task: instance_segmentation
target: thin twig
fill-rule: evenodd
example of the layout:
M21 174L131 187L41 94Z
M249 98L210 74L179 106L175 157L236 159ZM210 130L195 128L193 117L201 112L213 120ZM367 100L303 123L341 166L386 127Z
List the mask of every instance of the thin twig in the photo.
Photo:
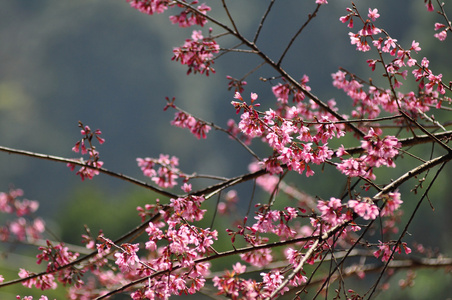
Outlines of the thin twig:
M277 66L280 66L285 56L295 41L296 39L307 26L316 16L318 11L319 11L321 4L318 4L313 13L308 15L308 19L306 21L294 35L286 47L283 53L277 63Z
M443 169L444 166L446 165L447 161L444 161L441 166L436 173L434 177L425 191L421 198L418 202L415 208L398 239L392 251L387 263L386 263L381 272L380 275L376 281L370 294L368 298L369 299L371 299L372 295L374 294L379 283L383 275L388 267L389 263L392 259L396 251L397 247L400 247L400 244L403 237L404 237L408 230L409 225L410 225L414 218L420 206L424 199L428 194L428 193L436 180Z
M29 151L21 150L0 146L0 151L9 153L13 154L17 154L31 157L63 163L76 165L87 168L99 171L99 172L134 184L145 188L164 196L171 198L176 198L179 196L173 193L172 193L151 185L147 183L123 174L114 172L109 170L105 168L100 168L89 165L87 163L83 162L78 159L72 159L56 156L38 153Z
M253 41L254 45L256 43L258 38L260 34L260 32L267 17L270 12L273 5L275 1L276 0L271 0L271 1L264 14L262 17L257 30L254 37Z

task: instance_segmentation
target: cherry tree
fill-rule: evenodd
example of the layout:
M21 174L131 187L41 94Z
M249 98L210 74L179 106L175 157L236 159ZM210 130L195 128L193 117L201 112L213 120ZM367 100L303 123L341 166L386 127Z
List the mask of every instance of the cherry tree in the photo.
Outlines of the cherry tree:
M430 256L422 245L407 241L408 231L423 202L430 202L429 194L452 157L452 150L448 144L452 134L448 129L452 84L429 67L429 58L422 56L422 46L416 40L404 45L380 24L378 8L349 4L340 20L331 20L333 26L347 26L351 32L345 38L369 58L363 62L372 70L375 78L367 79L341 67L330 77L339 95L346 95L351 108L348 112L333 100L322 100L310 86L309 74L290 74L284 67L287 52L294 50L294 43L329 2L325 0L312 1L312 10L287 44L282 45L282 54L273 58L259 47L262 32L277 0L269 1L252 37L243 34L225 0L221 1L222 10L216 11L203 2L179 0L127 0L129 6L146 15L167 14L172 25L194 28L183 44L172 49L172 60L187 67L187 76L215 76L215 59L232 52L259 57L261 63L247 73L227 75L224 86L231 90L231 119L223 126L196 116L196 106L187 111L169 94L161 109L175 114L171 125L182 128L199 139L208 139L210 131L221 131L225 138L239 144L249 156L249 172L226 179L219 174L207 175L189 174L180 169L178 158L169 154L135 159L146 180L133 178L106 167L101 159L101 146L105 141L100 130L79 122L80 134L72 150L83 158L73 159L0 146L3 152L63 163L82 180L91 180L101 173L139 186L160 195L152 202L137 208L137 225L117 239L88 231L80 238L89 254L75 251L71 245L49 239L39 245L46 229L45 220L37 216L38 202L25 199L22 190L16 189L0 193L0 211L13 217L1 224L0 239L5 242L37 244L36 263L43 266L42 272L34 273L18 265L18 278L0 278L0 288L17 284L42 290L42 300L48 299L44 292L60 285L67 287L68 299L104 299L124 292L134 299L167 299L174 295L207 294L212 298L223 297L234 299L275 299L284 295L293 298L371 299L386 289L385 283L397 270L410 269L400 286L410 286L417 268L445 269L452 267L452 260L439 255ZM323 178L325 172L335 172L335 179L345 185L343 192L324 199L307 193L300 187L285 180L290 176ZM425 13L437 13L439 21L430 25L439 47L447 39L452 27L447 15L447 5L438 1L425 0ZM247 81L270 83L273 99L261 99L259 90L247 90ZM226 228L204 221L209 203L215 208L214 219L225 218L231 225ZM236 187L246 182L253 182L253 199L241 199ZM357 292L347 279L351 277L366 278L370 276L364 292ZM191 181L201 177L217 180L214 184L194 190ZM260 187L268 196L253 207L254 187ZM272 68L272 77L264 78L258 73L263 65ZM227 270L219 270L214 266L225 258L230 258ZM432 145L432 151L420 155L416 148L426 144ZM413 211L405 211L404 204L407 200L418 203ZM220 249L218 236L226 236L228 249ZM259 141L266 146L267 156L259 156L255 150L262 147ZM405 158L412 158L406 170L398 166ZM241 214L239 201L248 203L248 210ZM408 186L412 193L401 193L402 186ZM388 170L393 170L396 177L387 178ZM18 295L17 299L34 299L30 296Z

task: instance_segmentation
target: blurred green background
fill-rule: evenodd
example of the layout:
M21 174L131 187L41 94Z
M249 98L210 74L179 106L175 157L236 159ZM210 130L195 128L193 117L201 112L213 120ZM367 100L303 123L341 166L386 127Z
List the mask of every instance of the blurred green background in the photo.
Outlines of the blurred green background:
M246 172L251 157L239 146L220 132L212 132L207 139L199 141L186 130L170 127L173 111L163 112L166 97L175 97L177 105L199 117L225 127L228 119L237 117L232 106L233 91L227 91L226 74L239 78L255 67L260 61L253 56L232 54L223 56L214 63L217 73L207 78L203 75L186 75L186 68L171 60L173 47L182 45L193 29L182 29L170 24L168 17L171 13L149 16L130 8L126 1L87 0L71 1L0 0L0 144L8 147L67 157L78 157L71 149L80 136L77 124L79 120L95 129L102 129L106 143L98 148L105 167L111 170L144 179L134 160L138 157L157 157L161 152L180 157L181 169L187 173L197 172L229 177ZM26 198L40 201L39 215L44 216L50 229L67 242L79 244L84 223L95 233L101 228L114 239L140 222L136 214L136 206L154 202L156 195L105 175L83 182L63 164L0 153L0 191L6 191L12 186L23 189ZM379 73L372 74L364 61L373 54L356 53L348 38L349 29L338 21L350 1L330 1L301 36L287 56L283 65L296 79L308 74L313 93L325 100L334 98L340 108L350 107L349 99L331 85L331 75L341 66L364 77L378 77ZM378 23L403 45L409 47L414 38L423 49L418 59L427 56L435 73L443 73L443 78L451 78L451 38L441 43L434 38L433 24L441 19L434 13L427 13L423 1L360 1L356 4L362 13L377 5L381 16ZM414 239L450 256L452 252L450 237L452 207L448 182L451 171L448 167L430 195L435 211L426 202L409 231ZM278 0L257 44L271 56L276 57L314 8L314 1ZM390 293L392 299L441 299L452 295L452 279L442 270L418 273L415 288L402 290L395 287ZM345 182L339 183L333 170L312 178L293 176L288 180L313 196L325 197L338 196ZM267 5L261 0L249 1L230 1L231 11L244 35L251 37ZM274 72L265 67L249 78L244 95L256 91L264 108L274 104L269 82L263 83L257 78L275 76ZM32 264L34 259L17 256L0 262L0 273L8 280L14 278L21 263ZM408 217L420 197L408 193L416 182L412 181L402 192ZM251 194L251 184L239 188L240 198L248 200ZM254 149L261 155L270 154L269 150L257 142ZM9 300L16 290L6 290L0 292L0 298ZM218 41L222 47L236 45L234 40L227 38ZM399 162L402 172L411 168L414 161ZM213 7L212 15L222 10L218 3L206 2ZM393 178L396 174L390 170L382 174L383 178ZM213 183L209 181L194 182L195 188ZM214 35L223 32L214 26ZM34 256L33 248L24 250ZM225 15L219 15L220 20L226 21ZM20 291L22 295L33 293Z

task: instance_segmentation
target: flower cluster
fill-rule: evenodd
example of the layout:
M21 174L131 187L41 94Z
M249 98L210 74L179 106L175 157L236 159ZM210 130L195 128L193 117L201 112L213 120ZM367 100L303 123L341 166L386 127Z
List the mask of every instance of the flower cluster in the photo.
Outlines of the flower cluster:
M348 203L348 207L352 208L356 214L363 218L365 220L372 220L376 219L379 215L379 210L378 208L373 202L370 198L365 198L361 200L349 200Z
M234 271L225 271L225 274L221 276L215 276L213 279L214 286L218 289L220 295L224 295L229 297L233 299L259 299L260 292L260 288L258 284L255 280L251 279L246 280L238 276L246 272L246 266L239 263L237 263L232 267Z
M435 23L435 31L442 30L438 33L434 34L435 37L441 41L444 41L447 37L447 31L450 30L451 30L451 26L447 26L441 23Z
M238 91L235 96L240 102L233 101L232 103L238 112L245 110L240 116L241 120L237 126L244 134L250 138L260 137L275 151L272 156L263 160L262 165L271 173L281 173L283 169L281 166L284 165L290 170L294 170L301 174L306 170L306 176L312 176L314 173L308 163L313 163L319 165L332 158L334 153L327 145L327 140L337 137L344 136L343 125L332 122L333 117L328 115L328 113L320 114L320 119L310 116L316 121L306 124L300 117L307 117L305 107L302 102L298 102L297 106L288 107L286 102L290 93L288 89L283 85L278 85L273 90L282 103L282 107L276 111L270 109L264 112L260 112L254 109L260 105L255 102L257 98L257 94L251 93L251 105L247 105ZM293 98L302 101L303 96L300 93L296 93ZM310 106L315 106L312 102Z
M58 281L64 284L70 284L74 283L78 286L81 286L83 283L81 279L83 272L81 272L76 268L70 268L60 269L61 267L66 265L74 261L78 258L79 254L77 253L73 253L62 243L54 246L48 239L46 242L46 246L42 246L37 249L42 252L36 256L37 258L37 264L41 264L42 261L49 261L46 270L47 272L52 273L56 272L58 277Z
M211 129L211 127L204 122L182 111L179 111L175 113L175 117L171 124L178 127L182 128L186 128L190 130L192 134L196 136L199 139L203 138L204 139L205 139L207 134Z
M239 263L232 266L233 271L226 270L223 276L215 276L213 279L214 286L219 290L219 294L227 296L233 299L264 299L269 297L274 290L276 290L284 279L282 271L276 269L268 272L263 272L259 274L262 276L262 282L258 282L254 279L245 279L239 276L246 272L246 266ZM289 285L296 287L307 281L306 276L301 275L301 271L290 281ZM280 291L281 295L288 291L290 287L285 287Z
M203 219L205 210L199 208L204 200L204 197L188 196L183 198L173 199L165 211L160 204L152 205L146 205L145 210L150 213L153 211L162 215L162 221L148 222L145 231L148 237L144 248L148 251L146 256L139 257L138 253L140 248L138 243L134 244L125 243L117 245L106 237L99 237L104 243L96 245L100 255L107 255L115 250L115 263L125 278L136 279L145 276L150 276L143 286L132 293L132 299L142 299L167 298L173 295L178 295L182 293L193 294L200 290L205 284L205 276L209 275L210 263L196 261L215 251L212 247L214 241L218 239L218 231L207 228L201 228L188 223Z
M189 27L195 25L203 26L208 22L204 15L212 9L204 3L196 7L197 10L195 10L188 8L181 4L177 4L178 7L185 8L177 15L173 15L169 17L170 21L174 24L179 24L180 27ZM176 3L172 1L166 0L127 0L132 8L134 8L141 12L149 15L158 14L165 12L168 8L175 7ZM200 2L197 0L193 0L189 5L193 7Z
M155 13L159 14L164 12L164 11L168 9L170 1L168 0L128 0L126 1L130 3L130 6L134 8L143 13L150 14L148 15L152 15Z
M400 254L401 254L403 248L405 254L407 254L411 253L411 249L409 248L405 242L403 242L398 245L394 246L391 249L390 243L384 243L380 241L379 240L378 250L374 252L374 256L378 259L381 255L381 259L384 263L385 262L389 261L391 257L396 252Z
M442 15L444 17L446 24L440 23L439 22L435 23L434 28L435 31L442 30L438 33L434 33L434 37L441 41L444 41L447 37L447 31L452 31L452 25L445 13L446 12L442 9L438 11L438 14ZM426 4L428 11L434 11L434 7L431 0L423 0ZM444 6L443 2L440 6Z
M38 209L39 205L37 201L19 198L23 196L23 191L20 189L11 189L8 193L0 192L0 212L10 215L15 215L15 217L9 219L4 217L5 224L0 226L0 241L6 242L7 241L28 241L32 242L41 238L42 234L45 230L45 223L40 217L30 217Z
M147 158L137 158L136 160L144 175L151 178L151 180L161 187L166 188L171 188L177 185L176 179L180 177L186 178L186 175L181 172L178 168L179 163L179 159L173 155L170 159L169 155L160 154L158 159L146 157ZM159 168L156 171L156 166Z
M387 136L382 139L371 127L370 130L361 143L362 149L366 152L358 158L351 157L347 159L343 159L342 156L347 153L342 147L337 151L336 155L341 158L342 162L337 165L337 169L347 176L352 177L363 177L371 179L375 179L373 172L374 167L378 168L382 166L395 167L394 159L398 154L398 150L401 146L401 145L397 138L393 136Z
M201 5L197 7L198 12L192 10L188 8L183 10L180 14L171 16L169 17L171 22L174 24L179 24L180 27L190 27L194 25L198 25L203 26L207 23L207 19L204 16L207 12L211 10L211 8L205 4L201 4ZM198 1L194 1L190 4L193 5L198 3Z
M82 155L88 154L89 158L84 162L83 158L77 160L84 164L76 173L76 175L80 175L82 182L85 178L92 179L94 176L99 174L98 168L102 168L103 162L99 160L99 153L96 148L93 144L93 139L96 139L102 145L106 140L100 137L102 133L99 129L92 131L89 126L85 126L79 121L78 125L81 129L82 139L76 142L75 146L71 150L77 153L81 152ZM75 168L76 164L72 163L68 163L67 166L73 171Z
M53 275L54 274L46 274L35 277L34 276L35 274L26 270L22 268L20 268L20 270L18 274L20 278L30 278L23 282L22 281L22 285L28 288L32 288L34 286L39 289L44 290L55 289L57 288L57 284Z
M367 93L362 90L362 83L357 82L353 77L350 81L345 80L344 72L339 72L333 75L334 80L333 85L344 90L352 98L357 109L353 111L353 116L358 117L363 117L367 114L371 118L378 116L381 108L386 111L391 112L397 111L400 107L412 113L414 117L423 112L428 111L430 107L442 102L438 98L438 93L442 95L445 94L445 85L442 81L442 74L435 75L428 68L429 62L425 57L420 64L412 55L412 51L418 53L421 49L418 42L412 41L410 49L403 49L397 42L397 40L391 37L385 32L383 38L374 36L382 32L368 19L364 23L364 28L355 34L350 32L351 43L357 45L357 50L362 51L369 51L371 48L368 39L376 49L382 53L388 53L393 57L390 63L385 63L380 59L371 59L367 60L368 64L374 71L378 62L382 65L394 88L399 88L402 84L401 80L406 80L408 70L403 70L402 67L413 67L412 73L417 81L419 81L419 88L424 92L419 95L415 95L412 91L406 94L400 93L394 95L393 90L386 90L378 89L369 82L369 92ZM349 27L353 27L353 17L360 16L359 12L355 9L347 8L348 14L339 19L343 22L349 22ZM446 31L451 28L439 23L435 23L435 31L445 28L441 33L434 35L440 39L445 38ZM368 17L374 21L379 17L378 10L369 9ZM446 96L446 100L450 99Z
M321 217L322 221L329 225L334 227L339 224L343 224L345 221L350 220L350 216L346 213L347 211L345 207L342 203L340 199L332 197L329 201L325 201L319 200L317 207L321 213Z
M187 74L194 73L206 74L208 76L210 72L215 73L215 71L211 66L214 62L213 60L214 54L218 53L220 49L215 40L209 37L203 37L201 31L193 30L191 39L187 39L182 47L174 47L172 60L179 61L184 65L188 66ZM169 8L177 6L183 9L179 14L170 16L169 19L173 24L177 24L181 27L190 27L196 25L203 27L207 22L206 14L212 9L204 3L195 7L200 1L194 0L186 5L166 0L127 0L133 8L150 15L162 13ZM212 30L213 29L209 29L209 36Z
M237 123L233 119L229 119L227 123L227 132L231 135L230 138L233 139L233 137L241 141L246 145L250 145L252 140L252 137L248 136L247 135L242 133L241 129L239 128Z
M393 192L391 192L382 196L383 202L384 200L384 205L382 206L381 215L382 216L390 216L394 215L394 213L400 206L403 202L401 199L401 194L397 191Z
M287 83L281 84L283 83L278 83L277 85L272 87L272 91L278 101L284 104L287 104L288 102L289 97L292 96L292 101L295 103L299 103L305 99L305 95L304 92L294 87ZM300 85L304 88L305 91L310 91L311 89L307 84L309 81L309 77L305 74L300 81Z
M211 66L214 62L213 60L214 54L218 53L220 49L216 41L209 37L204 37L201 32L195 30L192 34L191 39L186 39L186 40L183 46L174 48L172 60L179 61L184 65L188 66L187 74L194 73L206 74L208 76L210 72L215 73L215 70Z
M281 239L293 238L297 233L294 229L289 226L289 221L297 218L298 214L297 210L292 207L286 207L284 211L280 211L267 209L263 206L257 211L255 216L256 222L251 227L247 227L254 233L258 232L263 233L273 233ZM259 204L255 206L260 206Z

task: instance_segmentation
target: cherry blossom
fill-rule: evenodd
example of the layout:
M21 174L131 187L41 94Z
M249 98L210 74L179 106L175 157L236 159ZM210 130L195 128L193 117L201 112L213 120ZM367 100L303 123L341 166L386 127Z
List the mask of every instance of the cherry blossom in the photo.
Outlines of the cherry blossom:
M375 20L381 16L378 13L378 9L373 9L369 8L368 12L369 10L368 17L373 21L377 21Z
M347 215L344 213L345 211L340 199L332 197L329 201L319 201L317 207L320 211L322 220L331 225L331 226L335 226L342 223L347 219Z
M133 267L140 261L136 253L139 249L139 244L130 244L124 243L126 244L121 244L121 251L115 252L114 256L116 259L115 263L116 263L122 272L124 272L128 271Z
M158 159L146 157L147 158L136 158L137 162L143 173L143 175L151 178L151 180L161 187L165 188L169 188L174 187L177 183L176 179L180 177L184 178L187 176L181 172L178 168L179 161L177 157L173 156L170 159L169 155L160 154ZM155 168L158 167L158 169Z
M207 23L207 19L202 15L188 8L184 10L178 15L170 16L170 20L173 24L177 24L181 27L189 27L194 25L198 25L203 26ZM205 14L209 11L211 10L211 8L205 4L201 4L201 5L197 7L197 8L200 13ZM192 5L197 3L198 2L193 0Z
M192 38L185 41L184 45L180 47L174 48L172 60L179 61L184 65L188 66L187 74L194 73L206 74L208 76L210 72L215 73L215 70L210 66L214 63L213 59L214 55L219 52L219 47L217 43L212 39L207 37L203 37L201 31L193 31Z
M86 178L91 179L100 173L97 169L102 168L103 162L99 160L99 153L96 149L92 142L95 138L99 144L103 144L106 140L100 137L102 133L99 129L92 131L89 126L85 125L79 121L79 125L78 125L81 129L82 139L76 142L76 143L72 150L77 153L81 152L82 156L88 154L89 156L88 160L85 162L83 158L75 160L85 164L75 173L81 177L82 181ZM68 163L67 166L73 171L74 171L76 164L72 163ZM86 144L89 144L87 149Z
M366 198L361 201L353 200L349 200L348 202L348 206L353 209L356 214L357 214L365 220L372 220L376 219L379 215L379 210L377 206L369 199Z
M152 15L155 13L159 14L165 12L163 11L167 10L170 2L169 0L128 0L126 1L130 3L130 6L134 8L143 13L150 14L148 15Z
M204 122L189 115L184 112L180 111L179 111L175 113L175 118L171 123L171 124L177 127L189 129L198 139L202 139L201 138L205 139L207 134L211 129L211 127Z

